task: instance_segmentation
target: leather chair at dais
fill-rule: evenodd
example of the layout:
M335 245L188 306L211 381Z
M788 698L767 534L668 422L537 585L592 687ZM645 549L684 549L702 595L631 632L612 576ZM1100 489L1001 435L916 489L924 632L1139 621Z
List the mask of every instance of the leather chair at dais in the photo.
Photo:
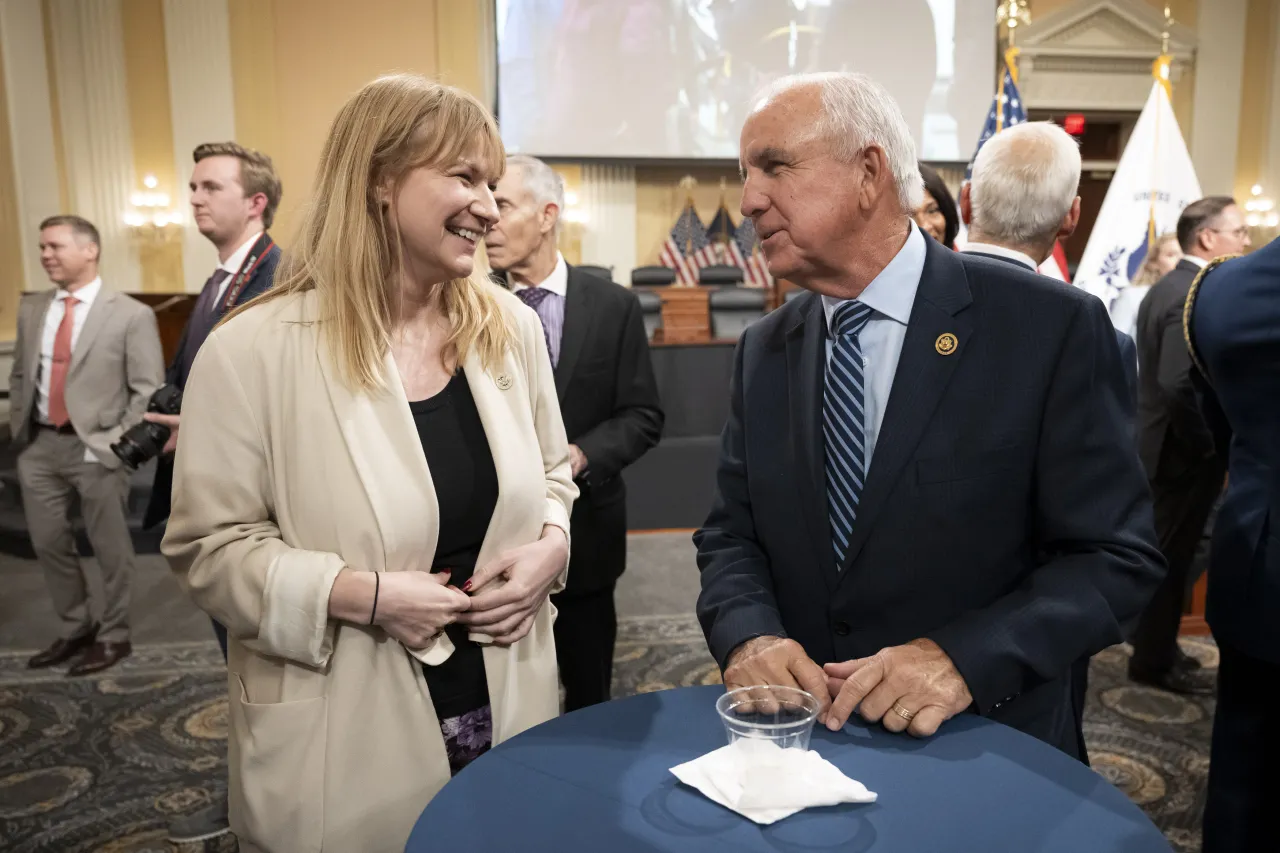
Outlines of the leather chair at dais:
M729 265L710 265L699 269L699 284L705 286L718 286L725 287L741 285L744 280L744 270L740 267Z
M641 307L646 336L649 340L653 339L656 330L662 327L662 302L660 296L654 291L644 288L636 288L632 291L636 294Z
M633 287L642 286L666 286L676 283L676 274L674 269L658 265L637 267L632 273L631 282Z
M597 265L577 265L576 269L607 281L613 281L613 271L612 267L601 266Z
M710 292L709 299L712 337L716 339L737 339L748 325L764 316L766 312L766 292L762 288L726 287Z

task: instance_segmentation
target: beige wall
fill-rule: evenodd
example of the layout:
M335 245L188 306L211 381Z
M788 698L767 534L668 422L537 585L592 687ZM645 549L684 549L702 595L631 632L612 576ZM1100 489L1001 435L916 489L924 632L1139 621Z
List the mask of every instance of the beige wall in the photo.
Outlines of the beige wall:
M231 0L229 5L232 39L232 71L237 100L237 129L242 142L259 147L273 157L284 185L284 197L273 231L286 247L294 235L302 206L309 197L315 168L332 119L348 97L371 79L389 72L415 72L433 76L438 72L435 0ZM242 103L241 94L263 89L249 104ZM238 38L254 27L262 27L262 33L247 39Z
M1244 58L1244 76L1241 94L1241 107L1236 165L1235 198L1242 200L1248 198L1251 185L1264 181L1268 167L1268 148L1280 147L1280 139L1270 139L1273 76L1271 72L1277 41L1276 34L1280 26L1280 0L1250 0L1247 11ZM1272 186L1265 188L1274 200L1280 192L1280 187Z
M16 317L24 273L20 242L20 230L18 222L17 186L14 168L12 143L9 130L7 92L4 70L3 56L0 56L0 117L4 117L0 124L0 340L12 340L16 332ZM0 382L7 382L7 375L0 378Z

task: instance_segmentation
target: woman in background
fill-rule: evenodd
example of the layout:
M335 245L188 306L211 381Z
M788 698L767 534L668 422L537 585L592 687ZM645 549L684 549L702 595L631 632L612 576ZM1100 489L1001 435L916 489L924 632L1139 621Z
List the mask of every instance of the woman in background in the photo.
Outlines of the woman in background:
M1133 338L1136 334L1136 318L1141 303L1151 286L1175 267L1183 255L1175 232L1168 232L1157 238L1155 245L1149 253L1131 283L1118 294L1112 304L1110 311L1113 325Z
M506 159L494 121L479 102L459 90L407 74L374 80L345 104L331 128L298 244L274 290L244 307L211 334L189 378L175 466L174 508L162 549L195 601L228 628L230 822L244 851L401 851L424 805L456 771L489 747L559 713L550 593L564 587L572 485L568 449L540 320L514 296L488 283L473 261L478 242L499 217L492 190Z
M956 249L955 240L959 232L959 215L955 201L945 183L936 170L924 163L919 163L919 170L924 180L925 189L923 202L920 208L914 212L913 219L921 229L947 248Z

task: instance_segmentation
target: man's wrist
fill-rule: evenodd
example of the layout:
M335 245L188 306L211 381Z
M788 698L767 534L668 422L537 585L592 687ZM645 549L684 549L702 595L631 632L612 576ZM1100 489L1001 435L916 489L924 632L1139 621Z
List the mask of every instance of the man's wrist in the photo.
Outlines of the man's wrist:
M730 668L742 659L756 653L762 649L786 638L775 635L755 635L744 640L732 649L726 659L726 669Z

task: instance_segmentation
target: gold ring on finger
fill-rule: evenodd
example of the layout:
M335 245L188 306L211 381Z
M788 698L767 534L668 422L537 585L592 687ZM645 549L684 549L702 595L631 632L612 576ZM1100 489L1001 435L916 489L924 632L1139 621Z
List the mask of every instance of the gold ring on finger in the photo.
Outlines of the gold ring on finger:
M892 709L895 713L909 723L915 715L915 712L908 711L908 710L901 706L901 704L895 702Z

